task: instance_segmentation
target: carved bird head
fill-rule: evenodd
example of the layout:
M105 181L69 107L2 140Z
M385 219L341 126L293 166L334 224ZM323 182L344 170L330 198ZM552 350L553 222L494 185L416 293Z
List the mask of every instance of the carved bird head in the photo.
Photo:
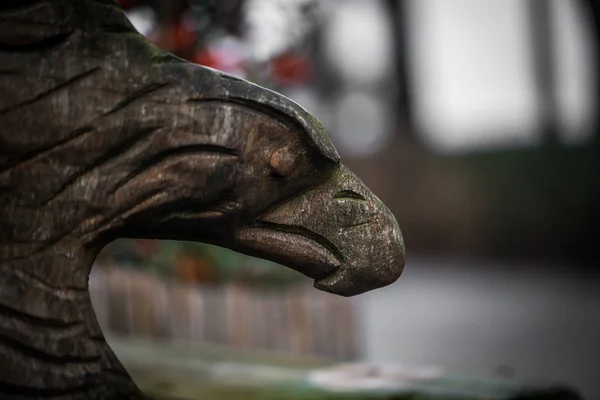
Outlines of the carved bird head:
M156 160L182 163L169 188L188 188L190 195L181 196L169 203L146 208L127 220L125 231L128 236L162 237L207 242L280 263L301 272L314 280L316 288L346 296L353 295L392 283L400 276L404 262L404 244L396 220L389 210L340 160L327 132L320 122L297 104L281 95L250 83L196 65L177 63L162 65L161 74L178 83L176 87L162 89L165 99L176 98L179 102L168 115L179 124L186 118L193 122L187 131L187 140L153 155ZM161 167L157 164L132 178L140 182L138 189L148 185ZM171 136L176 128L167 129Z
M79 8L46 1L36 8L38 14L46 9L56 20L48 31L5 31L3 41L18 40L21 48L3 55L4 72L14 69L0 104L0 120L3 124L0 180L11 206L1 220L13 255L67 241L95 250L117 237L138 237L189 240L210 243L281 263L314 279L316 288L343 295L353 295L392 283L400 276L404 262L404 244L394 216L368 188L342 164L323 125L299 105L277 93L208 68L188 63L156 48L136 32L119 9L101 2L87 1L87 16L95 16L92 21L74 18ZM32 11L25 8L11 12L13 18L32 18ZM36 218L23 218L24 211L36 209ZM21 251L15 243L33 243Z

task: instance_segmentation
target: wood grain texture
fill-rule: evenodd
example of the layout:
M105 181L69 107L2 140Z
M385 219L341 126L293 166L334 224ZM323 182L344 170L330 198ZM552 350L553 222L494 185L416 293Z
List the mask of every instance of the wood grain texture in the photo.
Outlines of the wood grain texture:
M207 68L187 63L155 47L135 31L120 8L109 0L3 2L0 13L0 275L0 398L127 399L142 396L104 339L90 302L87 279L95 256L103 246L118 237L159 238L203 241L279 262L315 278L317 288L343 295L353 295L394 282L402 272L404 252L402 237L392 214L354 175L339 163L339 157L323 126L300 106L276 93Z

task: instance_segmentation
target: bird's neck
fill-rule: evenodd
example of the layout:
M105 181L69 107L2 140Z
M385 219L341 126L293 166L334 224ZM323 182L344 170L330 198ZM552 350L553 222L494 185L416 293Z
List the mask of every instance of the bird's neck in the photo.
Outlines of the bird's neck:
M0 253L0 371L0 398L10 398L18 394L37 398L56 397L74 399L114 399L142 398L141 394L106 342L95 316L88 291L87 282L91 258L83 250L70 252L56 247L24 257L8 259Z

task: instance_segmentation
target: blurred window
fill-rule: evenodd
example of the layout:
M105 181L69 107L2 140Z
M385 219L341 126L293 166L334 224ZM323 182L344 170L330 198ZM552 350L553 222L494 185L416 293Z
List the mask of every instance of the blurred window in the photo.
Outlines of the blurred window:
M394 93L394 87L397 83L394 74L394 38L393 20L380 0L339 0L328 3L329 19L323 30L323 57L329 69L330 76L338 85L336 89L329 92L330 110L331 114L330 118L324 118L318 113L329 125L333 140L344 155L368 157L384 149L392 137L395 116L390 107Z
M549 127L556 130L557 139L566 144L581 144L589 140L594 123L595 58L590 24L577 0L543 0L542 6L549 7L547 16L534 13L531 0L407 0L405 12L408 36L408 54L410 83L412 87L415 127L431 147L441 152L455 152L531 146L541 143ZM540 18L546 18L541 26L548 27L551 35L536 35L535 29ZM540 59L540 48L548 46L549 63ZM540 79L540 67L547 68L549 79ZM542 47L539 40L546 41Z

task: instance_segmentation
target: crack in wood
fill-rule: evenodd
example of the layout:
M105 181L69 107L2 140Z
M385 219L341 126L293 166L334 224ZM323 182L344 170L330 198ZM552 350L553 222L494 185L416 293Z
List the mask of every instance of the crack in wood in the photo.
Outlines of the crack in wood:
M102 359L102 354L96 354L88 355L82 354L82 355L67 353L52 353L46 350L48 348L42 349L21 341L7 335L4 330L0 330L0 347L3 346L10 348L31 359L35 359L37 361L52 364L50 368L54 369L63 368L67 369L73 367L73 364L92 364L96 363Z
M101 70L101 67L96 67L76 75L70 78L54 87L39 94L32 98L15 105L8 107L4 109L0 109L0 115L3 115L25 106L32 104L36 102L44 99L48 96L52 95L62 90L67 88L75 83L90 77Z
M113 114L125 108L136 101L142 99L152 93L158 91L162 89L170 86L170 83L153 83L133 93L123 100L119 102L116 106L104 114L106 116Z
M17 396L20 400L24 396L37 399L50 398L54 398L62 396L68 396L68 398L73 398L76 396L81 399L87 399L91 392L96 391L106 383L98 374L97 377L90 376L86 379L82 379L83 383L71 385L63 388L43 387L43 388L17 384L12 382L6 382L0 375L0 394L4 395ZM12 358L12 355L5 355L0 352L0 364L5 365L10 365L6 361L2 361L2 358ZM97 396L96 398L109 398Z
M36 316L22 310L12 307L7 306L6 304L0 303L0 314L5 318L15 318L28 324L46 328L67 329L83 325L84 320L66 321L61 319Z
M4 37L0 32L0 52L15 53L28 53L51 50L55 47L64 44L73 35L74 31L69 31L65 32L62 32L50 37L44 37L37 40L34 40L24 43L15 44L6 42L7 39L12 39L9 37Z
M49 153L60 149L61 147L69 144L85 135L93 132L95 129L89 126L85 126L75 130L62 140L43 147L39 148L34 151L13 157L4 163L6 164L0 168L0 174L2 174L13 168L20 166L30 161L33 161L39 158L43 157Z
M55 191L50 198L43 200L47 204L51 204L59 200L61 196L71 188L79 183L81 179L90 174L94 171L111 162L127 156L128 151L136 148L136 145L148 137L159 129L159 127L150 127L140 131L136 134L114 147L110 149L92 162L82 170L74 174Z
M240 158L236 150L222 146L207 144L194 144L165 150L155 155L142 163L125 177L116 183L110 194L115 193L132 180L139 176L141 176L149 170L164 162L173 158L184 157L189 155L205 153L211 153L229 157Z

